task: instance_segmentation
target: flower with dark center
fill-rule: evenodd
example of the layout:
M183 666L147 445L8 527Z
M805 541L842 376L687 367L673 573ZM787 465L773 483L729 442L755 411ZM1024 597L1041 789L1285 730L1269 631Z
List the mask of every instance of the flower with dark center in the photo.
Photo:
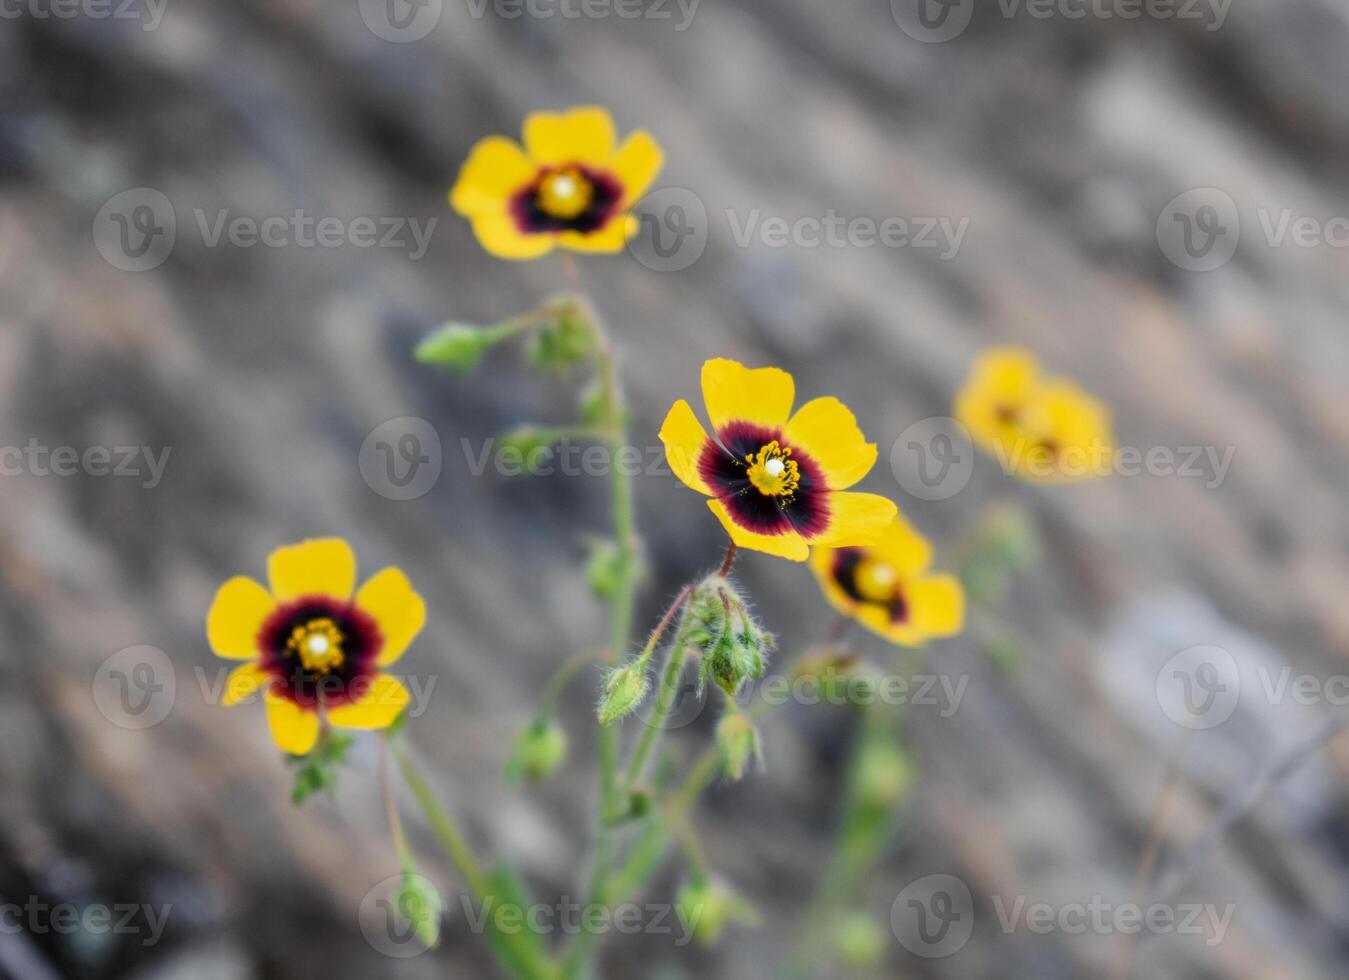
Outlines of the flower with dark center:
M662 166L663 154L653 137L644 130L634 131L618 146L612 117L602 107L578 107L564 113L535 112L526 117L523 129L524 147L503 136L486 137L473 147L450 194L450 204L472 222L474 233L487 252L506 259L534 259L559 246L583 252L619 252L638 226L630 207L643 196Z
M263 693L271 733L279 749L298 756L308 753L317 738L323 716L337 728L378 729L390 726L410 699L401 681L380 671L400 658L425 621L425 604L399 569L385 568L356 590L356 561L349 544L339 539L315 539L275 550L267 560L270 591L252 579L240 575L222 584L207 615L207 638L214 652L222 658L246 662L230 673L223 700L230 706L258 692Z
M847 491L875 465L877 446L866 441L852 413L835 398L815 398L793 413L794 383L792 376L777 368L748 369L733 360L717 359L705 362L702 372L703 396L715 436L708 435L686 400L677 401L666 417L660 434L672 471L686 485L712 498L708 503L736 545L804 562L812 545L840 546L870 543L896 515L895 504L881 496Z
M1028 480L1049 482L1096 476L1108 471L1113 449L1110 415L1105 406L1067 379L1041 376L1039 363L1029 351L1017 348L994 348L981 354L954 403L956 417L967 427L974 442L997 457L1009 472Z
M816 548L811 556L811 567L827 599L840 612L892 642L904 646L919 646L929 639L959 634L964 624L965 595L961 583L954 575L926 573L931 560L931 548L927 541L899 515L874 545L864 547Z

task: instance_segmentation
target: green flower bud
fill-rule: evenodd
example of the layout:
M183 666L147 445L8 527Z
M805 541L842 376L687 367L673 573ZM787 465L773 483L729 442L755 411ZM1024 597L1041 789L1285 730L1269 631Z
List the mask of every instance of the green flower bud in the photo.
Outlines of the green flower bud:
M522 426L499 437L498 448L502 451L510 450L519 453L526 472L531 472L545 460L551 447L555 441L554 433L531 426Z
M587 426L598 427L610 422L614 414L608 390L600 380L596 379L582 390L579 397L579 413L581 421Z
M607 725L632 712L644 701L649 689L649 682L645 670L634 661L622 667L612 668L607 674L603 683L598 715L601 725Z
M761 743L755 725L740 711L730 711L722 718L716 729L716 739L722 755L723 770L728 777L737 781L742 778L751 759L762 761Z
M887 811L892 809L905 799L912 780L912 765L907 753L898 745L888 740L869 739L861 748L856 765L856 792L860 801L867 806Z
M758 923L758 915L750 904L726 887L707 880L687 883L680 891L676 899L675 911L684 930L705 947L715 946L726 926L734 922L752 924Z
M535 331L530 351L531 364L535 369L562 372L586 362L593 354L595 347L594 331L588 319L573 304L558 306L556 318Z
M486 353L500 338L491 330L484 330L460 324L447 324L421 342L414 351L416 359L422 363L439 365L453 371L466 372L476 367Z
M407 920L427 950L435 947L439 940L443 908L440 896L434 884L409 866L404 869L399 888L394 898L394 909Z
M871 916L858 912L850 912L838 918L833 936L834 946L840 958L853 967L866 967L878 961L884 950L886 940L884 931Z
M563 762L567 754L568 742L565 732L553 722L536 722L522 731L516 741L506 772L506 778L510 781L516 781L522 775L531 782L539 782Z
M774 642L773 636L763 629L751 613L748 602L727 579L719 575L714 575L701 582L688 600L681 624L681 641L695 650L701 658L700 691L711 678L733 697L747 681L763 676L767 655L771 652Z
M607 539L593 539L587 543L588 553L586 564L587 579L595 596L603 600L612 599L618 592L623 580L627 558L622 554L614 541Z

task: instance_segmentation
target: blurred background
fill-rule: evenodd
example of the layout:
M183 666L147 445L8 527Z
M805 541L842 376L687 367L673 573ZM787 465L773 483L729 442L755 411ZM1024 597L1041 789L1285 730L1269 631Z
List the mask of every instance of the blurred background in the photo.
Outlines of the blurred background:
M235 573L261 577L271 548L314 535L349 538L365 573L400 564L429 602L429 623L399 668L418 683L408 739L477 850L516 861L540 902L581 895L594 791L593 673L567 688L560 713L573 750L558 774L537 787L505 787L501 770L550 675L568 656L605 643L607 614L580 575L587 537L607 529L607 479L582 472L511 478L493 464L490 439L520 424L571 420L579 379L541 377L509 346L463 378L415 363L410 349L446 319L488 324L533 307L565 281L560 258L509 264L484 254L444 196L474 140L518 131L528 110L606 104L623 131L650 128L668 158L629 254L581 259L579 281L605 315L620 351L637 445L649 448L672 401L698 398L698 365L711 355L788 368L804 397L840 395L882 451L863 488L892 496L952 569L960 543L998 505L1023 516L1038 554L962 637L933 643L922 668L962 690L901 712L913 778L886 847L854 901L884 936L877 965L821 964L819 976L1106 978L1124 940L1108 912L1129 901L1170 771L1151 896L1182 869L1223 807L1283 760L1302 763L1247 808L1165 903L1195 927L1139 936L1131 977L1325 978L1349 975L1349 743L1323 737L1349 702L1349 563L1346 291L1349 7L1338 0L911 2L489 0L6 0L0 8L0 893L0 974L21 979L496 977L425 824L399 794L421 866L447 897L442 945L419 956L371 936L369 912L397 867L380 805L374 738L361 738L333 799L290 805L291 771L270 742L260 705L224 710L202 620L218 584ZM707 951L653 930L607 937L602 977L779 977L834 841L856 715L844 706L786 704L764 723L766 770L712 788L695 817L710 863L763 917ZM940 488L915 483L911 446L941 417L981 348L1022 344L1112 406L1118 441L1152 460L1080 485L1029 486L967 448ZM648 574L637 604L640 633L682 584L719 561L724 535L701 501L657 465L635 482ZM804 566L743 553L737 573L787 658L826 636L835 619ZM953 949L915 943L904 916L946 875L969 890ZM707 746L716 715L689 706L664 744L674 766ZM669 902L684 872L672 853L642 901ZM1219 707L1207 717L1176 710L1180 682ZM859 632L850 641L879 665L894 652ZM416 448L387 474L378 444ZM890 218L905 222L902 242L866 233Z

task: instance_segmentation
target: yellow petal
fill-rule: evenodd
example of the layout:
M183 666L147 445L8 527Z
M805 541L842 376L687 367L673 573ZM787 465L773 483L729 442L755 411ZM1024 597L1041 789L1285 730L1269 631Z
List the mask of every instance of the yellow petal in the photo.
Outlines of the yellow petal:
M385 728L393 723L410 700L409 692L398 679L381 673L375 677L364 694L357 700L349 704L330 709L327 714L330 721L336 727L368 730Z
M788 442L802 450L820 465L824 472L828 487L834 490L845 489L854 485L870 471L877 458L877 446L866 441L852 412L836 398L825 397L810 400L792 416L785 431Z
M735 523L723 503L718 499L710 499L707 504L718 518L735 544L739 547L763 552L795 561L805 561L809 555L809 547L803 538L793 530L779 535L765 535L746 530Z
M1023 348L1006 347L990 349L982 353L977 360L971 373L970 384L988 391L991 395L1003 397L1013 402L1018 401L1032 390L1037 382L1039 371L1038 361L1030 351Z
M662 149L652 135L644 130L636 130L631 133L619 148L612 165L613 171L623 185L623 201L625 205L630 205L642 197L647 191L662 167L664 158Z
M318 736L320 725L316 711L303 709L293 702L280 696L266 698L268 723L274 742L281 751L296 755L305 755L311 750Z
M522 233L509 214L482 214L472 220L473 233L483 248L495 257L511 260L527 260L539 257L553 250L556 243L556 235L549 233Z
M462 215L472 216L484 213L503 214L509 198L532 181L537 174L537 167L531 162L517 143L502 136L492 136L479 141L470 152L449 195L451 206Z
M607 167L614 155L615 135L614 124L607 110L597 106L582 106L563 113L535 112L528 115L524 123L524 141L530 156L536 164L556 165L570 163L580 163L598 167Z
M843 590L833 574L833 567L836 550L823 546L813 548L809 559L811 568L821 589L827 600L836 610L844 615L851 616L856 612L858 604Z
M906 647L916 647L925 645L927 637L909 622L895 622L890 619L887 611L880 606L865 605L858 617L865 627L893 644Z
M1008 409L1023 416L1038 384L1039 366L1031 352L1018 348L995 348L981 354L955 400L955 417L966 426L974 440L988 451L1009 450L1024 434L1019 427L1025 423L1024 417L1013 421L1004 414Z
M426 609L424 601L413 589L405 574L399 569L391 567L384 569L369 579L356 594L355 605L376 619L384 641L376 665L383 666L393 663L401 656L425 623Z
M275 550L268 558L268 571L272 594L280 602L304 596L321 595L342 601L349 599L355 586L356 570L355 556L347 542L337 538L311 539Z
M674 404L667 415L659 434L665 448L666 457L672 471L686 486L710 496L713 492L700 475L698 467L698 461L704 448L709 442L709 437L687 401L681 399Z
M215 654L226 659L241 660L254 658L258 653L257 638L263 622L276 606L275 600L262 586L251 578L237 576L225 582L218 590L208 613L206 625L208 642Z
M830 494L829 499L830 514L829 525L823 533L809 540L811 544L822 544L836 547L873 545L882 536L886 528L897 516L897 506L887 498L874 494L844 491Z
M965 595L962 585L956 577L951 575L935 575L914 581L905 587L904 596L908 606L908 622L919 632L928 637L940 637L956 635L963 629L965 612Z
M1048 420L1049 437L1060 449L1069 477L1088 477L1108 475L1113 465L1113 441L1109 409L1068 380L1057 380L1045 386L1039 396Z
M902 576L911 576L926 569L930 563L932 555L931 545L918 531L909 524L902 513L897 513L894 521L884 531L873 547L876 556L891 565Z
M701 378L703 397L714 429L719 431L728 421L743 420L774 428L782 426L788 419L794 398L794 382L792 376L779 368L771 367L750 370L739 363L728 359L711 359L703 365Z
M571 250L586 253L616 253L623 250L627 240L637 229L637 221L635 217L626 214L615 216L603 226L592 232L562 231L559 236L559 245Z
M236 667L227 678L222 700L224 706L232 706L252 696L259 690L269 684L272 677L255 662Z

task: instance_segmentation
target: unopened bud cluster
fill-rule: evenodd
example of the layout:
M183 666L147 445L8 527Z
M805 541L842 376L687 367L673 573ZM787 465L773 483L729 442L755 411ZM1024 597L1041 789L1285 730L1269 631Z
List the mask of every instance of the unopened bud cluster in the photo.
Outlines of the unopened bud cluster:
M711 679L733 697L746 682L763 676L766 660L773 647L774 639L755 619L746 600L728 579L720 575L713 575L704 580L694 591L687 604L680 633L681 642L700 656L700 689Z

